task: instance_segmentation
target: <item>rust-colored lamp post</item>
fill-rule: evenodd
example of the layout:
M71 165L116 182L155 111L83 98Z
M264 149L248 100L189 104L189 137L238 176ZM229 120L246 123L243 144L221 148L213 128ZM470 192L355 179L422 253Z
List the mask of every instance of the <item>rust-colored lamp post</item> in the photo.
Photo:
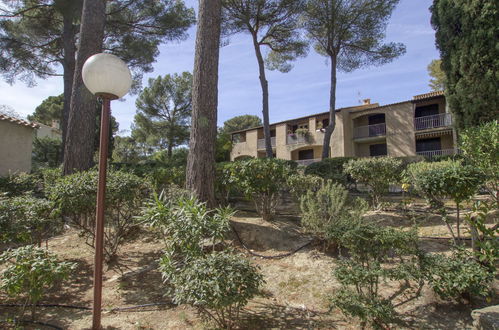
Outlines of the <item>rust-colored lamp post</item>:
M95 233L95 249L94 282L93 323L93 329L97 330L101 329L102 276L103 262L104 224L105 200L106 178L108 151L109 132L110 120L110 104L111 100L119 99L128 93L132 83L131 73L125 63L120 59L114 55L106 53L99 53L88 58L83 67L82 71L83 81L88 90L98 97L102 98L102 105L99 158L99 177L97 195L96 224Z

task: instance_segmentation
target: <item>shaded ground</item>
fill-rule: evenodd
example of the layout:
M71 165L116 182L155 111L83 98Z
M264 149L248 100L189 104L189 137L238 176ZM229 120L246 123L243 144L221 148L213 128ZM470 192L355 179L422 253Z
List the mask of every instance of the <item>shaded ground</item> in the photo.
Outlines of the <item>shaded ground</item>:
M278 259L264 259L248 255L233 236L235 245L260 267L267 281L261 296L252 301L242 315L242 328L247 329L358 329L359 325L355 320L347 319L337 310L328 311L328 297L339 286L332 278L331 271L338 260L331 251L324 253L319 246L310 245L289 257ZM162 284L161 276L157 268L157 261L161 254L162 243L150 233L141 233L135 241L125 244L120 251L118 262L110 268L105 270L103 294L103 325L105 329L202 329L210 327L202 322L194 310L187 306L175 306L170 303ZM438 300L428 288L424 287L418 296L415 288L395 297L394 301L403 323L395 328L418 329L467 329L471 327L470 307ZM302 233L297 217L282 217L271 223L265 222L251 213L240 212L231 222L245 244L254 252L268 256L289 252L310 241L311 237ZM63 287L56 288L42 303L56 303L91 307L93 251L73 231L49 240L49 249L57 253L61 258L77 262L78 266ZM446 228L440 218L422 211L423 206L414 204L411 213L391 210L379 212L371 212L368 216L369 220L385 225L408 228L417 222L421 236L449 236ZM38 319L65 329L90 329L91 311L59 308L38 308ZM427 239L422 242L423 249L433 252L447 252L450 246L448 241ZM109 311L116 307L148 304L163 303L162 305L123 311ZM0 307L0 319L12 318L17 314L18 308ZM385 284L382 291L387 297L399 289L398 282ZM16 302L6 297L0 296L1 303ZM38 326L27 329L45 329ZM0 322L0 328L7 326Z

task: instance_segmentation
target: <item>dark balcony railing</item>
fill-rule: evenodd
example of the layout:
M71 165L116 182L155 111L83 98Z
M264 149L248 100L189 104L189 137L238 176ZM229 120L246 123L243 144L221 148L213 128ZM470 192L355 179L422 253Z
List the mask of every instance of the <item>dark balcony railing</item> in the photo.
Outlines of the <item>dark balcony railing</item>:
M363 138L375 137L380 136L385 136L386 134L386 126L385 122L380 124L371 125L356 127L354 129L353 135L354 139Z
M297 144L309 144L311 139L309 135L303 135L293 134L289 134L288 133L286 142L288 145Z
M422 130L434 128L445 127L452 125L452 113L443 113L429 116L418 117L414 119L415 130Z
M437 156L443 156L454 155L456 151L454 150L456 149L444 149L440 150L436 150L426 151L417 152L417 155L423 156L429 158L431 158Z
M260 149L265 149L265 139L258 139L257 144L257 148ZM276 146L276 137L271 137L271 146L274 147Z

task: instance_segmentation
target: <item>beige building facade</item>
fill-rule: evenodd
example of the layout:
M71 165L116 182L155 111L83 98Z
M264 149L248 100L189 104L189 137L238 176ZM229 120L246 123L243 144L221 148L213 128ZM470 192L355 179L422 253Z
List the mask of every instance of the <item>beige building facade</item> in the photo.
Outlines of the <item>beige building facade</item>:
M31 168L32 148L33 138L35 131L40 125L16 118L1 114L0 115L0 176L5 176L11 173L26 172L30 172Z
M434 92L415 96L410 100L387 105L372 104L367 98L362 105L336 110L336 126L331 139L331 149L330 153L332 157L355 157L388 156L400 157L421 155L427 157L442 155L450 155L456 153L456 136L453 126L453 120L442 92ZM282 159L294 160L303 166L321 160L324 129L329 123L329 114L326 112L271 124L271 141L275 156ZM261 158L265 156L265 148L263 126L232 133L233 145L231 161L247 157Z

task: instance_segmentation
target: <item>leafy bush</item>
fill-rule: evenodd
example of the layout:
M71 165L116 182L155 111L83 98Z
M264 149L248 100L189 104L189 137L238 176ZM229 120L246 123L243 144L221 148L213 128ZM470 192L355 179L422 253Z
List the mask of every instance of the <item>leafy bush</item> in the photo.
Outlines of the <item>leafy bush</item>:
M160 261L160 268L165 282L169 286L175 302L189 304L199 309L201 313L215 321L220 327L229 328L238 321L240 310L258 291L264 279L256 267L252 266L241 256L228 251L220 252L214 252L217 246L222 243L229 229L229 222L232 212L229 208L216 209L211 211L207 209L205 204L198 201L194 198L180 195L173 198L158 196L148 202L142 210L140 221L160 231L165 239L165 252Z
M57 233L61 228L62 223L55 218L54 213L54 205L51 201L28 196L19 196L21 197L5 198L0 199L0 243L25 243L41 245L42 240L50 235Z
M155 197L147 202L143 208L139 219L145 224L153 228L160 230L165 240L167 254L171 257L172 266L176 267L178 259L181 259L180 264L184 263L184 258L197 257L204 254L204 243L211 243L213 246L222 241L229 229L229 220L233 213L231 209L227 208L217 209L212 211L208 210L205 204L198 201L193 197L180 196L177 198L169 198L163 195Z
M304 228L310 232L329 242L336 241L339 235L350 227L354 221L361 218L362 214L367 210L359 199L353 202L349 200L348 191L340 184L328 181L324 184L316 191L309 191L301 197L300 205L302 216L301 220Z
M472 213L468 213L465 217L470 229L472 241L472 247L475 258L482 264L489 268L490 271L494 273L497 271L497 265L499 261L499 241L497 238L499 235L499 226L496 224L491 227L487 226L487 217L490 213L495 211L497 207L494 208L494 202L478 201L473 204Z
M460 148L467 163L479 169L486 177L486 187L491 196L499 203L499 122L496 120L477 127L468 128L460 134Z
M0 177L0 193L3 193L10 197L17 196L28 193L40 193L40 189L41 185L40 179L36 175L24 173L17 173L4 177Z
M138 177L132 174L119 171L110 171L107 178L104 242L104 250L107 262L115 256L120 245L130 233L135 224L134 217L138 214L143 201L149 190L147 185ZM48 188L49 198L55 202L65 220L74 226L80 229L82 236L87 237L87 244L93 247L94 241L96 201L98 175L97 171L87 171L60 178L53 185Z
M334 276L341 285L340 289L331 299L332 306L339 308L346 315L360 318L363 324L368 323L375 328L388 328L388 325L396 320L396 314L390 300L382 297L378 292L380 283L389 280L405 281L408 285L410 280L421 280L421 253L417 246L417 235L415 230L407 232L391 228L377 226L373 224L358 223L340 237L340 244L348 250L351 256L349 260L341 261L333 272Z
M321 188L324 183L324 181L321 177L314 175L291 174L288 178L286 184L290 193L291 193L293 197L299 201L301 197L309 191L315 192Z
M481 296L485 296L489 293L491 282L494 276L488 269L474 260L472 256L462 250L452 256L448 257L441 255L429 255L425 257L426 278L433 289L442 299L458 299L464 297Z
M483 174L471 165L463 165L458 161L445 161L426 165L412 164L408 169L408 173L412 173L410 177L416 189L426 196L431 196L432 199L441 199L447 197L451 198L456 204L457 212L457 238L449 224L448 228L455 241L459 241L461 236L460 231L460 207L463 202L471 198L477 191L480 186L483 182ZM414 169L415 165L419 166Z
M280 194L286 187L287 178L295 172L287 162L279 159L260 158L234 162L231 168L230 181L241 191L247 196L247 198L254 201L257 211L261 215L264 220L268 221L272 219L275 214L276 208Z
M55 139L47 136L42 138L35 138L33 141L33 155L32 153L33 168L42 168L46 167L51 168L57 167L60 163L61 154L62 148L62 141L59 139Z
M205 317L210 318L221 328L230 329L238 323L240 311L259 291L264 282L263 277L256 266L252 266L242 255L224 252L215 252L204 257L196 258L179 272L174 272L170 278L169 284L173 286L173 301L178 304L189 304L197 308Z
M372 157L370 158L363 158L355 160L351 160L345 164L345 173L349 174L356 182L365 184L369 189L369 191L372 201L374 207L378 207L381 201L381 197L388 192L390 184L397 184L400 180L400 175L402 167L402 162L397 159L389 157Z
M305 170L305 175L315 175L320 177L326 180L330 180L334 182L339 183L347 187L354 183L353 179L344 171L344 165L354 158L352 157L336 157L334 158L328 158L324 159L319 162L313 163L307 166Z
M230 162L216 163L216 166L215 195L217 200L221 205L229 205L229 201L230 195L234 192L236 188L231 177L231 173L232 173L231 169L234 163Z
M0 255L0 264L6 264L6 268L2 271L1 275L0 290L4 291L10 296L22 298L26 301L23 311L29 302L32 306L32 318L35 319L36 304L43 296L46 290L66 278L70 270L74 269L75 264L67 262L60 262L55 255L46 250L30 246L26 246L15 249L9 249Z

